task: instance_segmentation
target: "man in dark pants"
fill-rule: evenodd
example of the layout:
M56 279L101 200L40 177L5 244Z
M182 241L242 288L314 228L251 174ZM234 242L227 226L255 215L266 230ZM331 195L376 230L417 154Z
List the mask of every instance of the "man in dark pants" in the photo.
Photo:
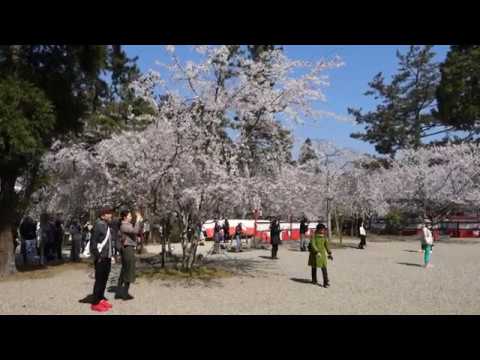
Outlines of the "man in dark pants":
M90 242L90 252L93 256L95 269L95 281L93 293L93 299L91 307L92 310L101 312L108 311L112 306L105 297L104 295L111 268L111 259L113 255L112 242L112 236L109 225L111 221L113 211L109 208L103 208L100 212L100 219L96 222Z
M278 246L280 243L280 224L278 219L274 218L271 224L270 229L270 235L272 247L272 253L271 255L272 259L278 259L277 254L278 250Z
M358 247L360 249L364 249L365 246L366 248L366 231L362 220L360 224L359 230L360 238L360 243Z
M55 222L54 230L55 232L55 238L54 251L58 260L62 260L63 259L62 252L64 233L62 221L59 217Z
M37 236L36 228L36 224L30 216L26 216L22 222L19 229L21 238L22 252L23 259L25 264L27 264L30 255L34 252Z
M226 244L230 239L229 233L230 227L228 220L229 219L225 219L224 222L223 226L224 234L224 240Z
M300 226L300 250L302 251L306 251L307 249L307 245L306 234L308 230L308 222L305 216L304 216L301 221Z

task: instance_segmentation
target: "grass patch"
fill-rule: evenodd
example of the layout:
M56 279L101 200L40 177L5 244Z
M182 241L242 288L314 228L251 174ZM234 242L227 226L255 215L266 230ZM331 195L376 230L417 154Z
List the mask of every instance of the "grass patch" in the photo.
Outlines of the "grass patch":
M156 268L156 267L140 269L137 273L137 277L145 279L149 281L159 280L168 281L196 280L207 281L230 277L234 275L233 272L224 269L211 266L201 266L193 268L191 272L187 272L172 268Z

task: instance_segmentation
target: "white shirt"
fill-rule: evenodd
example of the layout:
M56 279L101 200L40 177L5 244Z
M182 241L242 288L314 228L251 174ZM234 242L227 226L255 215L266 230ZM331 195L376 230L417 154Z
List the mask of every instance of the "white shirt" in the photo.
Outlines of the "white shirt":
M360 227L360 235L365 236L366 236L366 231L363 225L361 226Z
M424 241L426 244L431 245L433 244L433 236L431 231L426 227L423 228L423 233Z

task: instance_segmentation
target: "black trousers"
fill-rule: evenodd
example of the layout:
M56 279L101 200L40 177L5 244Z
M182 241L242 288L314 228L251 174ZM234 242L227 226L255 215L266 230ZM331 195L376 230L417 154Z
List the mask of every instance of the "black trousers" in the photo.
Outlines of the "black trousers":
M93 292L93 300L92 304L97 304L106 297L104 295L111 268L111 258L103 258L100 260L95 262L95 280Z
M329 283L327 268L326 267L322 267L321 269L323 278L323 285L328 285ZM312 267L312 282L317 283L317 269L316 267Z
M271 255L272 253L272 258L276 258L277 256L278 248L278 244L272 244L272 250Z
M72 239L71 248L70 259L73 261L77 261L80 259L81 243L81 239L77 239Z
M359 247L362 248L365 246L366 246L366 236L364 235L360 235L360 242Z
M56 242L55 247L56 255L58 260L62 260L63 256L62 255L62 248L63 242L61 240Z

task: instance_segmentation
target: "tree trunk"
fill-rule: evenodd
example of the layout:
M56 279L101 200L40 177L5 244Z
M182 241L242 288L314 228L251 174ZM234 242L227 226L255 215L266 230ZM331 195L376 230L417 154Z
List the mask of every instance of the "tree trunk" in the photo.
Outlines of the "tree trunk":
M161 265L162 269L163 268L165 267L166 257L166 237L163 233L162 235L161 241L162 247Z
M293 227L292 220L292 216L290 213L290 229L289 236L289 240L292 240L292 231Z
M351 222L350 236L353 237L354 235L354 217L352 217Z
M191 270L192 269L195 263L196 259L196 255L198 247L198 241L200 240L195 240L194 245L192 258L190 266Z
M339 221L340 225L340 243L342 246L343 242L343 223L344 221L343 216L341 216Z
M341 242L341 230L339 224L339 218L337 209L335 207L335 211L334 215L336 228L337 237L338 235L340 238L340 244Z
M331 239L332 237L331 220L331 211L329 207L329 205L327 205L327 220L328 238Z
M15 173L2 168L2 175L0 178L0 277L12 274L16 272L15 262L13 230L16 219L17 201L15 191L15 185L17 177ZM3 174L3 169L7 172Z
M357 236L358 228L358 221L357 214L355 214L355 219L353 219L353 235L351 236Z
M0 277L10 275L16 272L15 260L14 247L13 242L14 240L12 232L12 226L9 224L0 225Z
M171 238L170 234L167 238L167 253L170 257L173 253L171 246Z

